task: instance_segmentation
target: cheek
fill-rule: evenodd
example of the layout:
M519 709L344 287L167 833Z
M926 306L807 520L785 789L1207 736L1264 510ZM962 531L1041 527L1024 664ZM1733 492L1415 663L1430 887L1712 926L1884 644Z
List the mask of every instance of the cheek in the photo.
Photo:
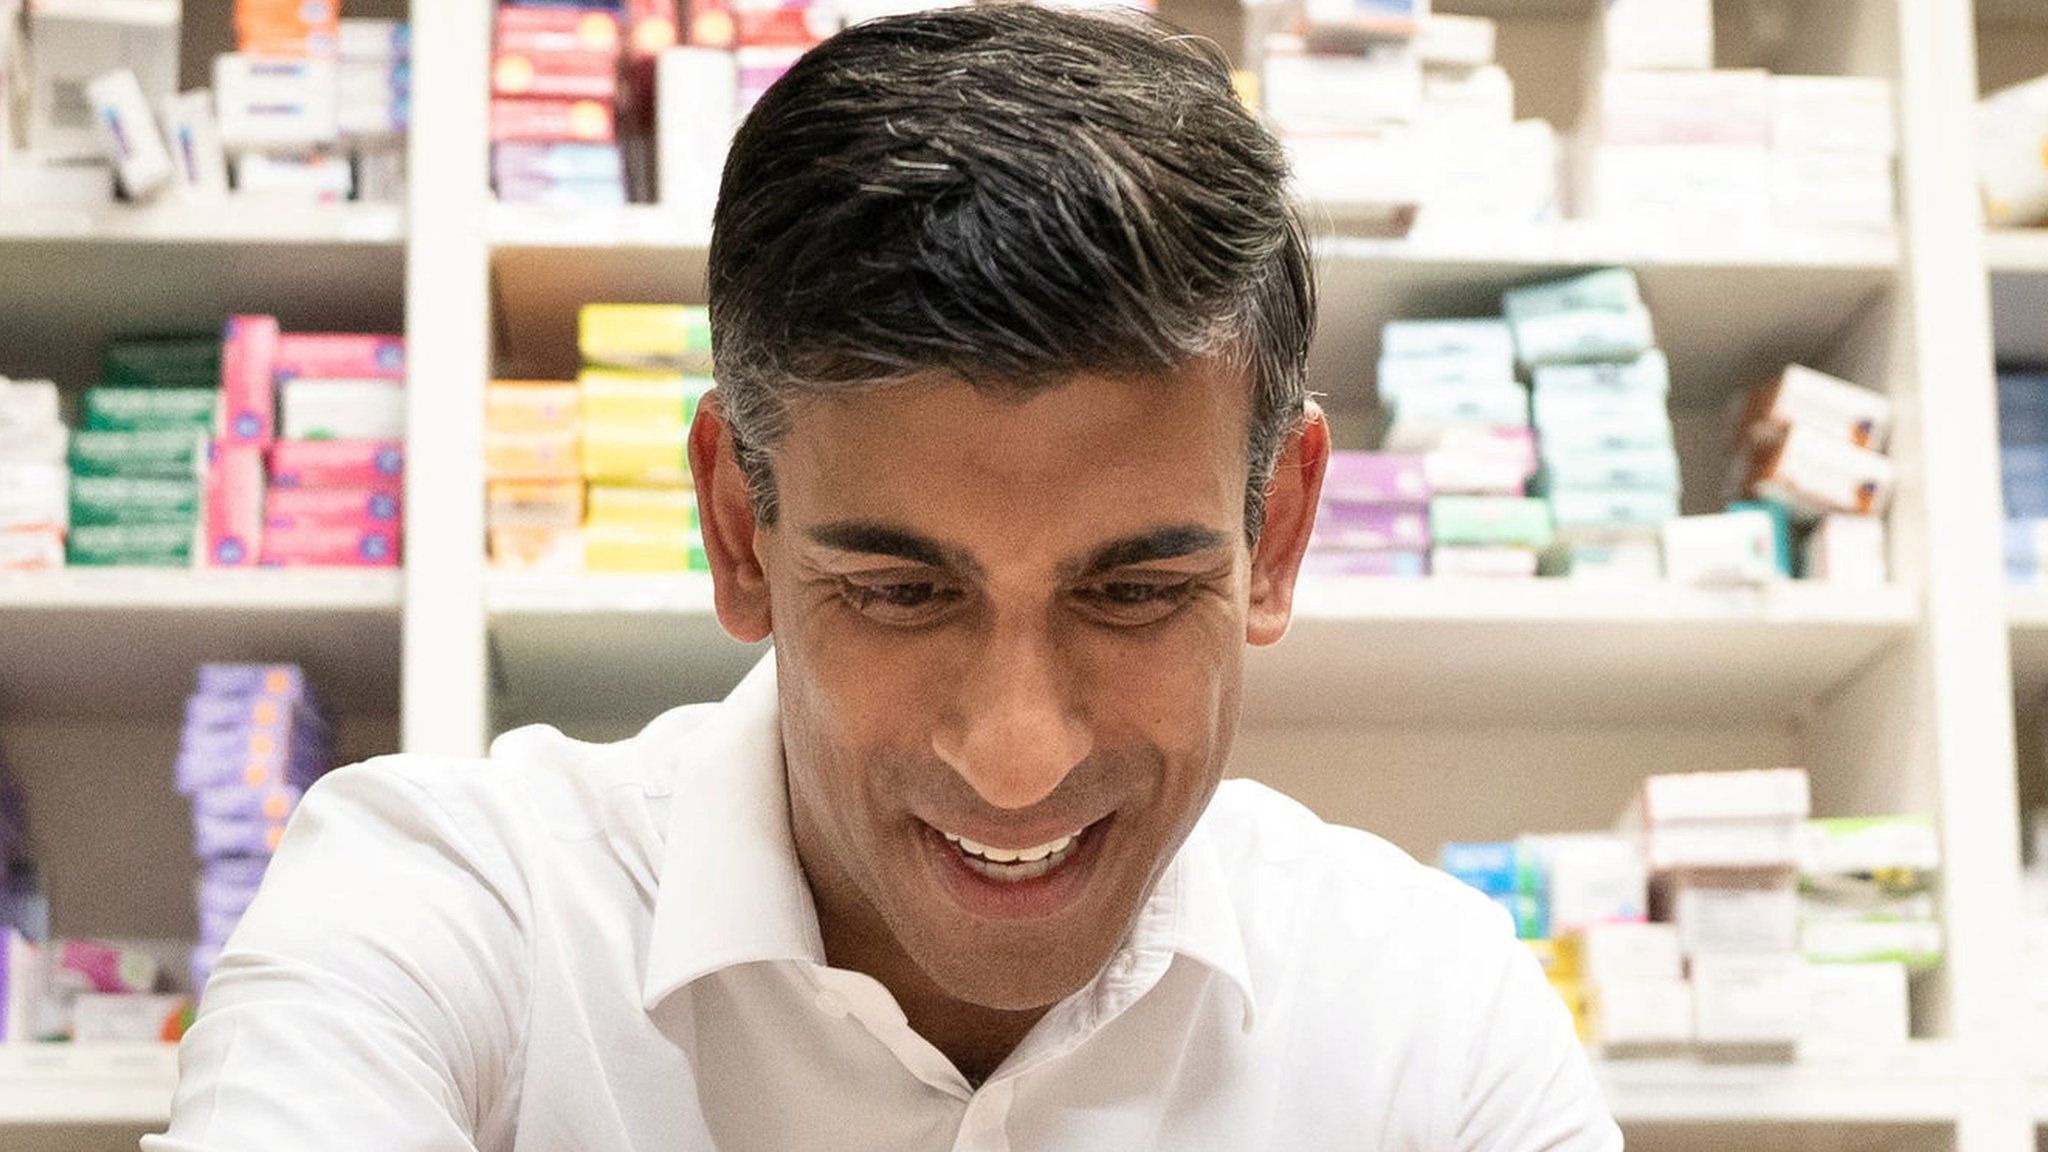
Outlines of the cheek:
M800 589L790 596L778 596L778 677L800 691L813 754L858 760L876 753L897 752L922 747L930 697L932 661L913 646L882 636L846 611L826 593L815 597Z
M1090 677L1098 725L1123 731L1104 743L1131 744L1151 749L1164 772L1157 784L1170 810L1170 797L1206 792L1220 775L1235 730L1242 657L1242 616L1220 603L1191 614L1190 618L1139 643L1116 638L1101 646Z

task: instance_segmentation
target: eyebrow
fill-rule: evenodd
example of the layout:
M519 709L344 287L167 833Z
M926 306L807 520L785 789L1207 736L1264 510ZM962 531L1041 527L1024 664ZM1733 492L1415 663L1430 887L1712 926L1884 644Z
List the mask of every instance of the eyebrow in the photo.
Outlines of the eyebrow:
M1197 524L1185 524L1164 527L1106 544L1077 564L1067 566L1071 578L1088 577L1128 566L1173 559L1229 546L1234 539L1229 534Z
M809 530L808 537L821 546L844 552L892 557L935 568L953 567L973 573L980 572L980 565L962 551L926 537L881 523L861 521L849 521L822 525Z
M910 531L877 522L853 521L823 525L809 530L807 535L816 544L842 552L893 557L934 568L951 568L971 574L980 574L981 566L964 551ZM1061 566L1067 579L1084 578L1128 566L1173 559L1230 546L1233 536L1199 524L1182 524L1163 527L1105 544L1084 558Z

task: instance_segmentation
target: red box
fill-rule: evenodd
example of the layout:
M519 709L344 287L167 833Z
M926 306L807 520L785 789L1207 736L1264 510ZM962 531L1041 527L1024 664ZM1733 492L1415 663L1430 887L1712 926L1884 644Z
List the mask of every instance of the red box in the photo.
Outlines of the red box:
M396 567L400 562L402 534L395 525L367 528L303 524L287 529L270 528L264 535L260 563L264 567Z
M500 6L497 12L496 49L500 52L548 53L555 52L600 52L615 55L620 51L622 42L618 19L613 13L572 8Z
M254 444L233 444L216 441L211 444L205 490L206 547L205 566L215 568L249 567L256 563L262 541L265 458L264 447Z
M679 43L681 22L677 0L625 0L626 26L625 51L629 57L650 61Z
M616 118L613 103L600 100L529 99L494 98L491 107L491 141L568 142L610 143L616 140Z
M394 484L382 486L317 488L272 488L264 503L264 521L266 526L284 530L294 529L303 524L327 527L349 527L367 530L382 526L397 527L403 519L403 494L400 486Z
M283 440L272 445L270 457L272 489L330 487L361 488L400 485L403 477L404 444L398 441Z
M741 46L810 48L833 34L830 12L822 7L805 6L800 7L782 7L764 10L740 10L732 13L736 43Z
M243 315L230 317L225 326L222 356L222 394L214 436L230 443L266 445L273 439L275 423L275 360L280 334L278 321L271 316Z
M599 52L522 53L501 51L495 59L493 69L493 93L499 96L610 100L616 92L618 64L615 54Z

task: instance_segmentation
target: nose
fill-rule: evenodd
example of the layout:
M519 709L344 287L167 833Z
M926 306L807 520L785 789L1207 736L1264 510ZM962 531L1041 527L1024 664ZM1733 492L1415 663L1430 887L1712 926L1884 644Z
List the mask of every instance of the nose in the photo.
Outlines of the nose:
M1075 674L1042 621L1016 621L998 626L985 645L964 671L950 710L933 735L933 750L990 805L1007 810L1025 809L1047 798L1092 749L1092 737L1073 701L1076 695Z

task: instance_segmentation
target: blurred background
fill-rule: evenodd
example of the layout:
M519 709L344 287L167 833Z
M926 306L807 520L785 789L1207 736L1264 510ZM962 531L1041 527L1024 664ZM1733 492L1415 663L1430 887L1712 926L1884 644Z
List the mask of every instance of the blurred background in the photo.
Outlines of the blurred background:
M2048 370L2048 5L2031 0L1160 0L1157 15L1216 40L1235 65L1240 95L1289 146L1324 288L1311 372L1339 444L1289 638L1252 656L1236 768L1438 864L1500 901L1574 1013L1632 1148L2048 1149L2048 820ZM0 0L0 1075L0 1148L123 1149L167 1119L177 1034L304 788L332 766L395 750L474 756L505 729L543 721L590 740L624 737L670 706L721 696L756 658L713 620L682 434L712 375L702 282L718 170L735 123L805 48L851 22L920 6L903 0L433 0Z

